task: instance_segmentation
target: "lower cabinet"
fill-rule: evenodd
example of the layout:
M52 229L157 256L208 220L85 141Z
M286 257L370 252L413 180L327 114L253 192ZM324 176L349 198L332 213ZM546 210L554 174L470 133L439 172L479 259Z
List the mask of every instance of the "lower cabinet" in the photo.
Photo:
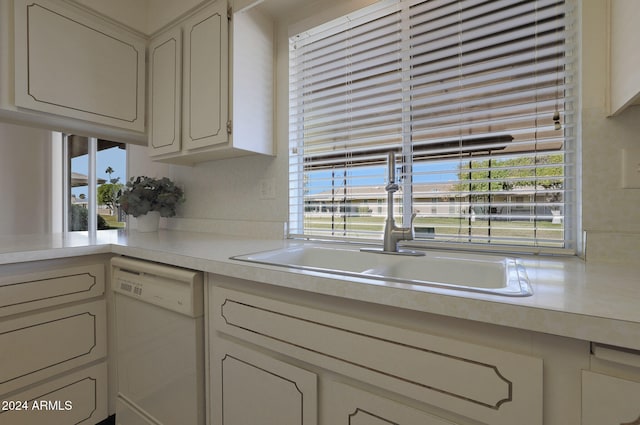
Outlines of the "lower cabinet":
M106 357L106 306L104 301L95 301L66 307L0 322L0 349L2 361L0 368L0 394L5 394L54 375Z
M581 378L582 390L582 425L640 425L640 351L597 343L591 343L590 370L583 370Z
M95 262L59 260L0 266L0 424L23 425L58 425L79 424L94 425L108 417L107 370L107 307L104 295L105 275L104 261L100 259Z
M213 372L212 389L214 400L213 425L244 425L249 424L272 425L317 425L317 382L315 374L265 355L251 349L235 344L223 339L217 339L213 349L212 362Z
M640 382L632 381L589 371L583 371L582 376L582 425L640 425Z
M65 425L74 424L93 425L107 417L107 366L105 361L95 365L46 382L35 387L2 398L0 409L0 423L15 425L34 425L38 424L57 425Z
M212 425L299 425L376 425L380 424L415 425L489 424L494 425L542 425L542 359L350 316L348 311L334 312L212 285L209 289L209 337L212 399L210 406ZM367 387L375 389L371 394L358 388Z

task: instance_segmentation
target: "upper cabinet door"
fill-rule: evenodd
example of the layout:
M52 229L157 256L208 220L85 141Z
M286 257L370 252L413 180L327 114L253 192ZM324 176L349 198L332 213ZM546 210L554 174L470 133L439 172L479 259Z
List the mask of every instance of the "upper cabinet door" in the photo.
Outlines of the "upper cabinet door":
M150 116L149 127L149 141L150 155L158 155L179 152L181 148L180 138L181 134L182 70L182 32L180 27L176 27L152 40L149 47L150 64L149 99Z
M16 106L125 129L144 132L145 128L145 79L145 40L137 37L66 4L47 0L15 0L15 100Z
M194 149L216 145L228 142L227 126L228 118L228 22L226 1L219 0L185 22L184 30L183 101L183 149Z

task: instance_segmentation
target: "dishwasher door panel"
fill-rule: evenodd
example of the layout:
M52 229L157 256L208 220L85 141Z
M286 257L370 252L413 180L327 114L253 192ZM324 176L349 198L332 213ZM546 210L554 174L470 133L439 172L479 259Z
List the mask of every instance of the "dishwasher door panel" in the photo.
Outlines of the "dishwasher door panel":
M129 403L163 425L177 424L192 425L204 424L204 341L203 317L194 318L126 296L115 293L117 348L118 388L118 406ZM119 407L122 415L128 415Z

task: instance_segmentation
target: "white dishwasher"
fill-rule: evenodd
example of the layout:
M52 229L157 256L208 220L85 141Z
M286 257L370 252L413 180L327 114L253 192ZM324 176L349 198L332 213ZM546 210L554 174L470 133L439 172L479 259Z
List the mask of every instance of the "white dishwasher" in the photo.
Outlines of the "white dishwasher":
M116 425L201 425L205 424L205 377L204 360L203 273L150 262L114 256L112 260L112 288L114 295L117 383Z

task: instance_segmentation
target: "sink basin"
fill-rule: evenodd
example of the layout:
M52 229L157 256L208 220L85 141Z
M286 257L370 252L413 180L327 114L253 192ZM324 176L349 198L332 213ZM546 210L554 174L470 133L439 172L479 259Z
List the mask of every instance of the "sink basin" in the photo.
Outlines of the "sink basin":
M427 252L425 256L419 257L396 256L373 252L363 252L356 248L332 245L301 245L280 249L236 256L231 259L267 265L291 268L337 275L358 277L412 285L427 286L495 294L507 296L530 296L532 292L524 267L514 258L496 255L473 254L469 253Z

